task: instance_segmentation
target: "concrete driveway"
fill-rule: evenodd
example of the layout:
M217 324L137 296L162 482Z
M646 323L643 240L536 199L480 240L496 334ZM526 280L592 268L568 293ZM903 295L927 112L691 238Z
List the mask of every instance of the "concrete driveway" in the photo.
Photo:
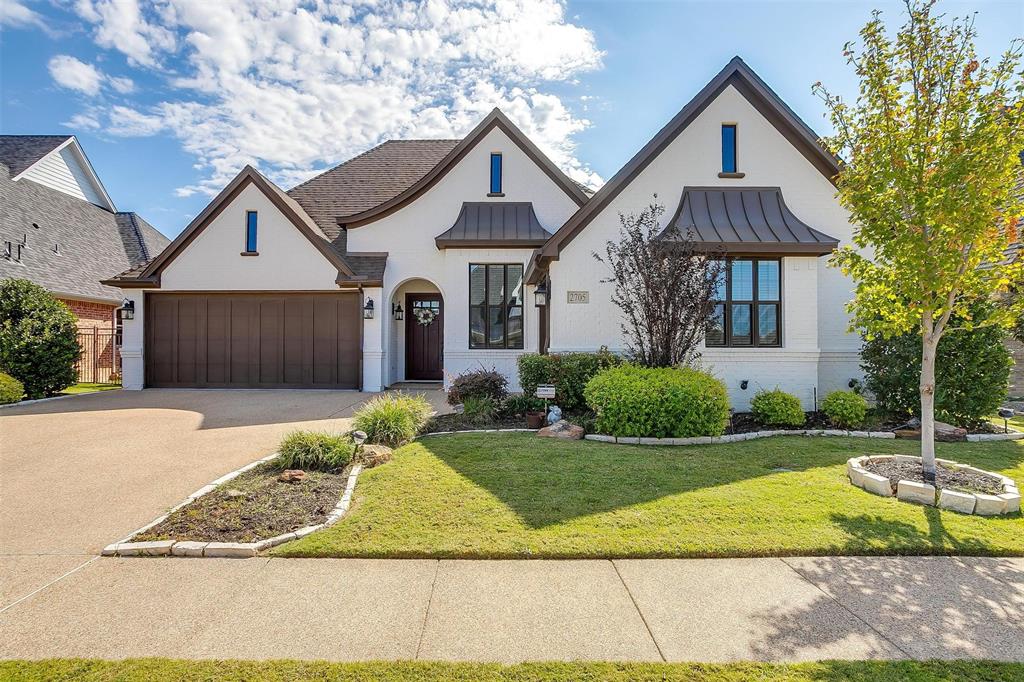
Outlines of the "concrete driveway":
M0 602L6 603L76 567L108 545L158 516L200 487L240 466L273 452L282 436L295 428L313 428L331 431L348 430L353 411L371 394L337 391L151 389L139 392L113 391L0 409L0 578Z

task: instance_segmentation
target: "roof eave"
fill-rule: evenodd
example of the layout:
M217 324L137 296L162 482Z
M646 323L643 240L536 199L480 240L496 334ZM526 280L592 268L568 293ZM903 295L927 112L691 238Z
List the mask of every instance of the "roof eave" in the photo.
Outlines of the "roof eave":
M451 248L525 248L532 249L543 246L548 239L478 239L468 240L435 238L436 247L440 250Z

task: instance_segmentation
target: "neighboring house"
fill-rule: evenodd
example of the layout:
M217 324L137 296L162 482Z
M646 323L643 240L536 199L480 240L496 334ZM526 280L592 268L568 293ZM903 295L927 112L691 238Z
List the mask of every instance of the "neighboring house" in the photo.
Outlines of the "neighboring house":
M448 379L469 369L497 367L517 388L516 359L523 352L623 349L619 311L610 301L612 286L592 254L619 237L619 214L640 211L657 196L670 220L727 254L729 276L702 361L726 381L736 408L745 408L756 389L780 387L797 394L808 408L826 393L860 377L858 336L848 333L844 304L851 296L852 282L824 262L834 247L850 242L853 229L835 196L836 159L820 148L815 134L737 57L595 195L565 177L499 110L491 113L463 140L389 141L287 192L248 167L155 260L106 281L125 290L136 312L124 331L124 386L340 387L374 391L404 381ZM547 306L535 304L538 285L548 289Z
M115 309L120 306L122 297L119 289L100 283L112 273L149 260L168 244L169 240L133 212L118 212L75 137L70 135L0 135L0 279L23 278L45 287L66 304L76 316L80 328L115 329Z

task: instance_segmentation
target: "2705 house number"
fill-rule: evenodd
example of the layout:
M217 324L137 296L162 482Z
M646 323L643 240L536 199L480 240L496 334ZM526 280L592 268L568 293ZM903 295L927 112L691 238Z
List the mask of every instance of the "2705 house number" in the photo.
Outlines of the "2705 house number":
M589 291L567 291L567 304L589 304Z

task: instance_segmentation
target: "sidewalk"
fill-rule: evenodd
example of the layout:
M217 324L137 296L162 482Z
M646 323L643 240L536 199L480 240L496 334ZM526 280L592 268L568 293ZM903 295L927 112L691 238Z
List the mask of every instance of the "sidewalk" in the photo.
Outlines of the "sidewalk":
M165 656L179 658L419 659L489 661L559 660L722 661L749 659L777 661L880 658L981 658L1024 661L1024 559L958 559L945 557L694 560L493 561L252 559L248 560L126 559L80 557L84 566L26 598L17 592L18 565L7 565L0 616L0 658Z

